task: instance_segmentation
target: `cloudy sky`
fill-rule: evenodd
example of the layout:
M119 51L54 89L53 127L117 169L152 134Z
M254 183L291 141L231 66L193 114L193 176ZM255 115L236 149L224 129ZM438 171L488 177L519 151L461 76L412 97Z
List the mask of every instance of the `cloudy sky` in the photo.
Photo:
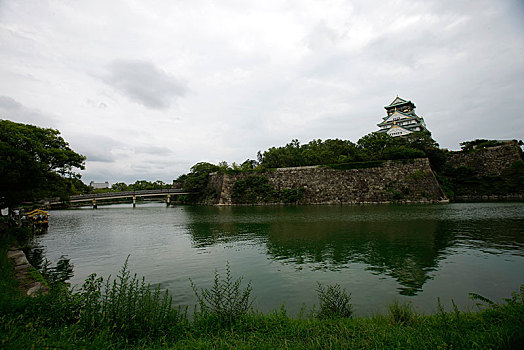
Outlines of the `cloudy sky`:
M524 9L523 0L354 1L332 0L251 1L247 0L61 1L0 0L0 118L59 129L74 150L88 156L83 181L133 182L138 179L171 181L199 161L240 163L249 158L255 159L257 151L286 144L296 137L303 144L313 139L341 138L355 141L375 129L387 106L397 95L415 102L418 114L424 116L428 127L442 147L458 150L461 141L479 138L524 139Z

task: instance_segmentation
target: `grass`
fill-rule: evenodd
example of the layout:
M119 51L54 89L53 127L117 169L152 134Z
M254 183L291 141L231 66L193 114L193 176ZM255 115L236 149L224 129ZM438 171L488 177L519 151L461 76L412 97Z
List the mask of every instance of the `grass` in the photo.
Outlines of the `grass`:
M251 308L252 292L250 285L243 287L241 279L233 279L228 265L224 277L215 272L215 284L209 289L194 288L200 304L192 318L184 310L173 308L169 294L154 288L128 271L126 262L116 278L105 280L95 275L90 276L79 291L71 291L64 283L54 283L48 295L29 298L18 293L11 272L12 266L5 256L7 240L0 242L0 349L42 348L87 349L118 349L122 348L143 349L271 348L290 349L348 348L405 349L438 348L469 349L521 349L524 344L524 287L500 304L476 294L470 296L479 303L478 311L460 312L456 306L452 312L445 312L441 306L434 315L417 314L409 304L391 304L388 314L364 318L353 318L349 294L337 285L318 285L319 311L297 318L289 317L283 307L275 312L264 314Z

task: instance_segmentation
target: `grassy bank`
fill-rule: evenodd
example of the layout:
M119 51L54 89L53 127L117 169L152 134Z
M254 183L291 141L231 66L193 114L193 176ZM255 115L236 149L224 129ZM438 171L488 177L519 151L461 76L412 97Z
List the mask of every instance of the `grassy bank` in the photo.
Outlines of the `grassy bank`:
M13 349L38 348L86 348L90 349L153 348L185 349L190 348L281 348L285 349L352 348L436 348L469 349L473 348L518 349L524 345L524 288L503 303L497 304L479 296L473 295L481 305L478 311L472 312L455 311L446 313L441 307L435 315L418 315L407 305L392 304L388 314L365 318L353 318L349 294L338 286L318 286L319 304L314 310L305 311L301 317L287 317L285 308L265 315L251 309L252 298L250 285L231 278L228 267L225 277L216 274L213 288L201 289L193 285L198 301L194 315L189 317L186 309L174 308L167 293L151 288L145 281L130 274L125 265L116 279L108 280L92 275L78 291L72 291L60 282L52 283L51 294L32 298L24 297L17 290L11 273L12 265L5 255L9 240L4 238L0 244L0 348Z

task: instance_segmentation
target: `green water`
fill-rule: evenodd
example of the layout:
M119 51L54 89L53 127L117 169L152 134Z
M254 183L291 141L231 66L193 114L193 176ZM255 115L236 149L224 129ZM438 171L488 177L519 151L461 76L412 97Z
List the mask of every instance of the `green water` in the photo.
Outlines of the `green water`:
M107 276L116 274L128 255L131 270L151 282L169 290L176 304L191 305L195 302L189 278L199 287L210 287L215 269L224 271L226 263L230 263L233 274L252 282L257 308L263 311L275 310L283 304L291 314L297 314L304 304L311 306L316 303L316 283L338 283L352 294L352 301L357 314L364 315L381 312L394 300L410 301L418 311L433 312L437 307L437 296L448 309L452 300L463 309L473 307L467 292L475 292L496 300L506 297L524 283L524 203L467 203L428 205L313 206L239 207L166 207L159 203L149 203L133 209L130 204L51 212L49 233L37 239L37 243L43 247L49 260L56 262L61 255L67 255L76 268L72 283L79 285L91 273Z

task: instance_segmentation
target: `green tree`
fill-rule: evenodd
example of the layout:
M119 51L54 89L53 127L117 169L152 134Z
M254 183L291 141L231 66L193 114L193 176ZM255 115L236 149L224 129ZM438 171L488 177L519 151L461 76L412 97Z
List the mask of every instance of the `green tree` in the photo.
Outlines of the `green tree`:
M429 160L432 168L438 172L442 171L446 160L447 151L439 148L439 144L431 137L431 133L428 131L424 131L422 132L415 132L406 136L404 139L407 145L411 148L416 149L422 151Z
M61 136L58 130L17 123L7 120L0 120L0 206L11 208L25 201L32 201L57 194L64 199L74 190L78 190L79 183L73 179L79 179L80 175L76 173L75 169L84 169L85 157L73 151Z
M112 190L116 192L123 192L128 191L128 186L126 183L122 182L120 182L113 184L111 187Z
M360 138L357 143L364 157L375 160L380 160L385 159L384 154L387 149L395 146L399 146L399 142L397 138L392 137L385 133L371 133Z
M302 152L300 144L298 140L294 139L284 147L273 147L266 151L262 154L259 154L259 160L262 165L266 168L291 167L300 166L306 165L305 164L302 156Z
M171 186L167 184L160 180L156 180L153 184L154 189L163 189L168 188Z
M242 163L241 166L240 165L242 171L247 171L255 169L259 164L258 161L249 159L248 159Z
M219 166L209 163L205 162L201 162L196 164L191 168L191 172L186 176L184 183L183 188L188 191L199 192L203 191L207 185L208 177L210 173L220 170Z

